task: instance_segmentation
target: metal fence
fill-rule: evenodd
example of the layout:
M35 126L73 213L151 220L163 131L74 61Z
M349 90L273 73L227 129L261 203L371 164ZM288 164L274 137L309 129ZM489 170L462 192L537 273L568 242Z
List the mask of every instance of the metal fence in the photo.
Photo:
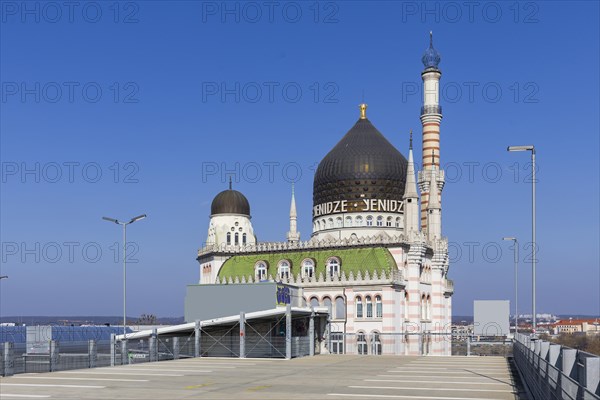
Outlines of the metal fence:
M512 341L504 338L482 338L452 333L380 333L376 332L366 333L351 333L337 332L333 328L325 341L327 350L332 354L379 355L445 355L468 356L501 356L508 357L512 355Z
M556 399L583 400L600 400L600 357L556 344L540 340L536 340L522 334L517 334L514 345L514 357L515 363L531 396L535 400L552 400Z
M286 314L272 321L259 320L242 320L242 326L237 322L228 326L202 326L198 328L200 356L207 357L239 357L262 358L286 358L288 350L286 336L290 341L290 357L298 357L311 355L310 320L306 317L294 317L290 319L289 328L290 332L288 332L288 323Z
M35 373L131 364L135 364L195 357L289 358L313 355L315 348L315 322L312 316L292 316L290 312L273 319L245 320L242 312L240 320L227 325L202 326L199 321L193 331L159 335L156 330L149 336L137 338L128 336L126 340L119 340L113 335L110 341L65 341L51 340L39 346L28 346L24 343L16 343L8 342L0 344L0 375L5 376L23 373Z

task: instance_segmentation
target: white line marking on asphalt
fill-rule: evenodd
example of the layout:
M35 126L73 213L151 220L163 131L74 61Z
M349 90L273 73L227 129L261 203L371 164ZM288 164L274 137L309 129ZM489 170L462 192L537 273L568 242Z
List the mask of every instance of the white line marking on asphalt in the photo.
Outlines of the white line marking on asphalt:
M52 397L49 395L34 395L20 394L16 394L0 393L0 398L47 398Z
M430 372L435 372L437 374L459 374L472 376L473 375L477 373L465 370L463 371L449 371L445 372L439 371L432 371ZM390 370L386 372L395 373L403 373L407 374L416 373L420 374L427 371L402 370L401 371L395 370L394 370ZM486 372L485 376L489 376L498 377L506 376L505 377L510 375L509 373L503 374L499 374L495 373L491 374Z
M254 363L242 363L220 362L215 362L207 360L208 361L192 361L188 362L182 361L168 361L158 363L161 365L184 365L188 366L193 365L222 365L235 366L258 365ZM148 365L157 365L154 363L148 363ZM140 365L140 364L132 364L135 365ZM141 364L142 365L146 364Z
M356 394L334 393L328 393L329 396L357 397L382 398L392 398L415 399L438 400L500 400L502 399L483 398L461 397L442 397L426 396L404 395L393 395L371 394Z
M129 379L107 378L96 378L84 377L86 378L78 377L66 377L44 376L13 376L13 379L31 379L54 380L69 380L104 381L128 382L147 382L150 380L138 379Z
M117 371L115 372L99 372L93 371L95 372L87 371L82 372L72 371L61 371L58 373L69 374L79 374L102 375L121 375L144 376L151 376L174 377L181 377L185 375L179 374L156 374L134 373L130 373Z
M420 364L418 365L427 365L431 364L442 365L477 365L500 366L505 366L508 364L505 362L500 363L498 362L478 362L456 361L443 361L439 362L433 361L413 361L409 363L412 365Z
M364 379L364 381L371 382L388 382L411 383L427 383L446 384L475 385L507 385L512 386L511 384L503 382L464 382L442 381L434 380L430 381L426 380L399 380L369 379Z
M490 364L468 363L422 363L410 363L399 365L400 366L428 367L432 366L441 367L461 367L494 368L506 368L510 367L506 364Z
M504 373L510 373L505 369L496 370L488 369L464 368L396 368L395 370L398 372L410 371L427 372L443 373L454 372L464 372L485 373L493 373L497 374Z
M7 383L2 383L2 386L8 386L31 387L49 387L72 388L84 388L97 389L101 389L105 388L105 386L83 385L73 385L51 384L29 384Z
M120 368L123 370L143 368L147 368L149 370L167 369L171 369L175 370L175 369L187 367L182 365L181 366L175 365L171 366L167 365L148 365L138 364L134 366L118 367L114 368ZM229 366L219 366L204 364L206 365L198 366L199 367L211 368L222 369L234 369L237 367ZM192 371L197 369L192 366L189 366L186 370Z
M477 382L485 380L498 380L502 381L501 378L493 378L485 376L446 376L443 378L460 379L468 379ZM418 379L426 378L437 379L440 377L436 377L429 375L410 375L405 378L420 378ZM397 375L376 375L379 377L383 377L396 378L401 377ZM430 382L436 382L435 381Z
M430 361L412 361L407 364L414 365L434 365L432 364L441 365L470 365L493 366L505 366L509 364L505 362L501 363L489 363L462 361L450 361L446 362Z
M384 386L360 386L348 386L348 388L363 389L378 389L401 390L415 390L438 391L464 391L487 392L493 392L512 393L514 390L489 389L475 389L453 388L430 388L416 387Z
M412 364L404 365L399 365L396 367L402 367L406 368L413 367L411 368L430 369L428 368L437 369L441 368L446 369L453 369L457 368L470 369L475 369L498 370L509 370L508 366L491 366L469 365L465 364L457 365L449 365L449 366L437 364L438 365L430 365Z
M139 368L135 367L137 368L128 368L118 369L118 371L135 371L156 372L178 372L183 373L188 372L207 373L214 372L211 370L189 369L166 369L150 368L152 369L144 368Z

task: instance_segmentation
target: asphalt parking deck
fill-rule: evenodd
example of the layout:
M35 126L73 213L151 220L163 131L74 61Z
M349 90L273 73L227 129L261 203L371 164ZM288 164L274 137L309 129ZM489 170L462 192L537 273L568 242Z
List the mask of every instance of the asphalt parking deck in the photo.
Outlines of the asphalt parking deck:
M507 359L500 357L444 357L346 356L339 355L309 357L290 360L225 359L201 358L112 367L34 374L22 374L0 379L0 399L6 399L154 399L351 399L373 399L490 400L520 399L519 390Z

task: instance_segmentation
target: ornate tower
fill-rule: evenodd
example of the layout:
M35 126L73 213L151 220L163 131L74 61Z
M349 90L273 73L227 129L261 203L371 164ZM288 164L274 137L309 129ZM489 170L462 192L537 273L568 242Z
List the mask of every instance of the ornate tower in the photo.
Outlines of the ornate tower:
M419 174L419 184L421 191L421 229L426 231L428 218L427 214L429 198L431 175L431 170L438 171L435 179L437 183L440 195L443 188L444 180L444 175L440 168L440 125L442 117L442 109L439 103L439 84L441 76L441 72L438 67L441 60L440 55L433 46L432 32L430 32L430 43L429 47L425 52L422 59L425 69L422 73L423 87L423 105L421 109L421 118L423 132L422 143L422 170Z

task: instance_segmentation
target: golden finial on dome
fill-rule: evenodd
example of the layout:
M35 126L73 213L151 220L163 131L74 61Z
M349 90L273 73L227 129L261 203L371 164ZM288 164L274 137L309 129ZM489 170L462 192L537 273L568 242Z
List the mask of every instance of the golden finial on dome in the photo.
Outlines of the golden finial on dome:
M366 103L362 103L359 105L360 111L360 119L366 119L366 110L368 106Z

